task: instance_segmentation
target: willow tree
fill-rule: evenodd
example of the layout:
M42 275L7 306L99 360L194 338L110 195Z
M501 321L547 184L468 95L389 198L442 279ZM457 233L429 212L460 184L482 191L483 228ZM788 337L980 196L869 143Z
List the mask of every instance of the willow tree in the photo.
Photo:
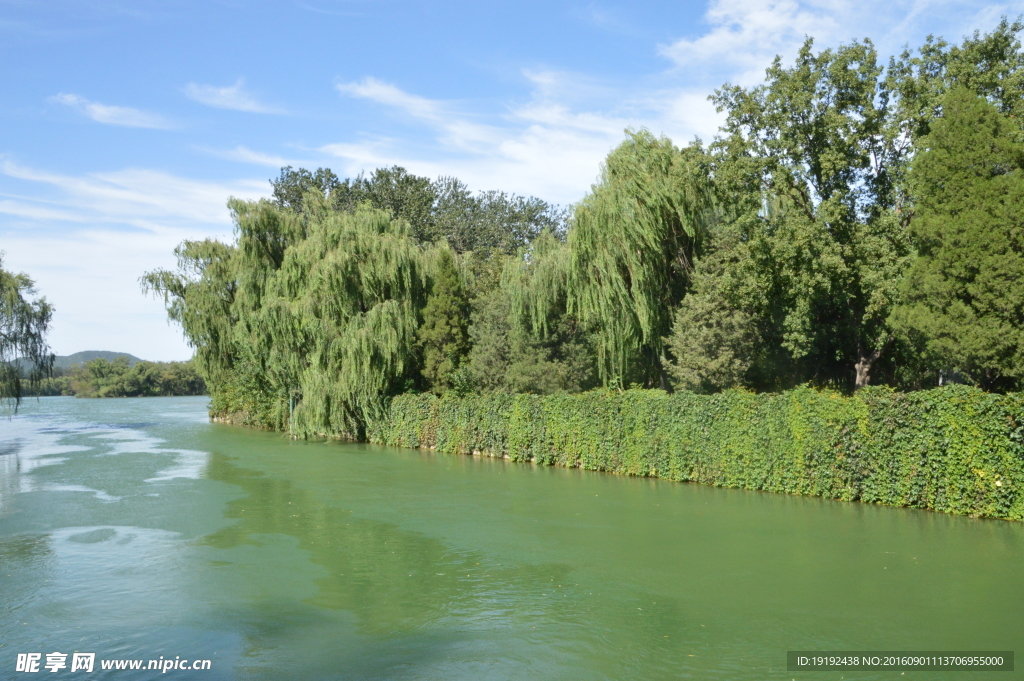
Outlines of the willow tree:
M213 242L190 242L179 247L179 272L158 271L145 275L144 286L164 294L171 318L181 323L209 382L215 410L248 411L245 422L291 430L296 436L362 436L366 424L381 415L386 397L405 388L415 370L415 336L427 284L421 249L409 238L407 224L369 207L351 212L334 212L324 197L308 193L301 216L267 202L231 201L238 240L230 246Z
M667 138L657 138L648 131L628 132L628 138L607 157L599 182L576 208L568 239L570 262L568 272L569 310L594 331L600 376L605 385L631 384L665 385L661 363L663 340L670 330L672 313L685 295L694 260L703 239L712 205L705 153L697 144L679 150Z
M215 240L207 239L200 241L184 241L175 250L178 266L176 271L156 270L143 276L141 282L144 291L157 293L164 298L169 320L180 325L188 343L195 351L194 360L209 389L213 414L249 414L244 420L250 423L262 410L257 406L254 391L242 389L239 378L246 374L239 359L234 326L237 316L235 309L235 298L238 286L238 248Z
M22 398L23 378L32 385L50 373L54 359L44 339L54 310L45 298L33 300L29 298L36 293L33 281L23 273L15 274L2 269L2 253L0 253L0 399L17 410Z
M470 334L474 344L468 362L475 386L483 392L503 392L548 394L556 392L579 392L596 386L596 370L590 336L576 317L568 312L568 270L570 261L568 248L553 232L545 231L528 247L506 259L499 285L474 301L473 319Z

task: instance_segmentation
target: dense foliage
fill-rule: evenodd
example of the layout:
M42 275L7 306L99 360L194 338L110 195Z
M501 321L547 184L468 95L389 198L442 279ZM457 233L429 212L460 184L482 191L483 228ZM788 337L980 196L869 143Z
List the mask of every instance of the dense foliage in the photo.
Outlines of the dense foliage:
M869 41L814 53L809 39L790 68L775 59L764 84L750 89L726 85L712 97L727 117L722 133L708 149L719 210L707 249L697 264L692 292L680 305L669 345L678 387L707 392L740 385L759 390L779 390L807 382L848 391L876 382L909 389L935 385L942 369L991 388L1017 389L1018 380L984 381L957 356L939 351L935 342L922 354L922 342L910 342L905 323L894 323L893 316L911 286L904 281L907 272L929 248L919 227L926 185L909 177L917 164L930 164L932 173L956 173L938 168L953 158L919 153L929 147L933 123L969 147L984 143L965 129L943 126L950 91L988 103L1006 131L1022 134L1018 112L1024 102L1024 60L1016 36L1022 26L1003 21L991 34L971 36L959 47L930 39L916 54L906 52L883 67ZM1020 256L1020 242L1008 237L1015 225L994 218L987 227ZM918 310L936 310L945 303L918 301ZM1019 276L1005 280L1010 289L1024 284ZM985 202L982 194L963 197L969 202ZM971 218L963 228L981 229Z
M620 385L638 382L647 385L665 385L660 371L663 341L671 326L671 314L685 296L694 258L705 235L711 207L711 193L706 159L698 145L681 150L666 139L658 139L646 131L628 134L628 139L607 157L600 181L577 207L568 240L570 255L568 286L570 308L584 324L594 329L599 372L606 385Z
M778 392L808 385L849 395L872 384L905 390L928 389L952 380L999 392L1018 391L1024 378L1024 243L1019 216L1024 173L1024 55L1017 37L1024 25L1004 20L989 34L974 33L957 46L934 39L883 64L869 40L817 51L809 38L791 66L776 58L761 85L745 88L726 84L711 97L726 119L716 139L679 147L644 130L632 132L609 154L591 191L567 213L538 200L493 191L473 194L455 177L430 180L394 166L342 181L329 170L282 169L268 202L231 201L236 223L235 242L185 242L178 248L178 271L154 271L144 278L145 287L164 296L171 318L181 323L211 392L215 415L305 436L363 437L386 414L390 398L409 391L448 395L551 394L630 386L714 394L737 386L755 392Z
M45 341L45 337L53 312L52 306L43 298L33 300L29 298L36 293L33 282L27 275L11 273L3 269L2 253L0 253L0 401L16 410L26 389L31 389L51 373L54 357Z
M778 394L756 394L732 389L712 396L654 390L604 391L546 396L497 394L473 397L402 395L393 401L388 420L377 423L369 434L373 442L395 446L432 448L445 452L505 457L515 460L715 485L852 500L994 518L1024 520L1024 396L989 394L968 386L951 386L906 394L872 387L849 396L804 387Z
M192 362L156 362L140 361L132 364L126 356L120 356L111 361L103 358L98 358L67 369L54 369L53 376L43 380L36 386L30 388L27 394L38 396L116 397L182 396L206 394L206 385Z
M422 355L422 372L425 379L440 392L459 384L464 373L462 365L470 347L469 330L469 302L452 254L448 249L440 249L436 266L433 286L422 312L422 322L419 328L417 341Z
M99 358L74 368L69 375L71 393L78 397L135 397L201 395L207 393L204 382L197 372L192 362L175 362L163 363L143 361L130 365L126 357L119 357L111 361Z
M936 121L912 169L911 178L915 190L917 214L909 227L919 253L903 282L903 300L894 317L894 324L910 343L920 342L923 356L935 364L957 370L973 382L990 390L1018 387L1024 377L1024 166L1024 151L1019 128L1001 115L993 104L960 87L946 98L944 116Z
M275 201L231 201L238 237L232 245L214 241L184 242L177 250L179 271L154 271L143 278L144 287L164 295L171 318L181 323L189 341L196 347L196 361L211 390L214 414L252 425L289 430L296 435L362 437L366 424L382 415L388 397L414 388L443 392L456 386L465 391L486 382L482 374L472 374L470 357L469 319L477 312L473 305L499 286L503 266L514 258L508 254L538 234L559 232L561 213L540 201L491 192L472 197L461 183L446 177L434 183L396 168L342 182L323 168L315 174L286 168L274 184ZM460 253L468 242L477 250Z
M453 177L442 177L435 181L408 173L403 167L379 168L369 177L362 176L341 180L331 170L321 168L314 172L303 169L283 168L279 177L271 181L275 205L302 213L307 193L311 192L327 200L329 207L339 211L351 211L362 205L382 210L392 218L406 222L411 236L416 242L427 243L445 239L456 252L496 250L510 254L527 245L543 231L563 233L566 216L563 210L535 197L524 197L499 191L487 191L473 195L465 184Z

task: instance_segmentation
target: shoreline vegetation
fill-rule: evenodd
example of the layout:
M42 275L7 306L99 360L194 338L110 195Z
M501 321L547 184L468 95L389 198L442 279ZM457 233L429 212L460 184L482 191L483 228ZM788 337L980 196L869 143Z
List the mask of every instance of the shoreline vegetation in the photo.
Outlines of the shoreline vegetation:
M25 387L23 394L27 397L60 396L72 396L84 398L139 397L160 396L187 396L207 394L205 383L192 362L150 362L142 360L134 361L128 356L122 355L110 360L102 357L65 368L55 368L51 375Z
M957 46L930 36L922 47L882 61L869 39L818 51L809 38L791 66L774 59L762 84L748 88L726 84L709 96L726 120L713 140L678 146L645 130L633 130L609 153L589 194L568 209L499 191L471 192L459 179L418 177L397 166L342 180L331 171L282 168L269 201L229 200L236 227L233 241L184 241L176 250L178 269L149 271L141 280L143 290L163 297L170 319L181 325L210 393L212 419L277 430L302 438L327 437L474 452L631 474L917 507L985 517L1021 519L1024 354L1024 56L1018 36L1024 23L1003 19L990 34L976 32Z
M804 387L778 394L756 394L732 389L712 396L651 390L595 391L574 395L498 395L465 397L402 394L393 401L388 416L370 429L369 440L375 444L505 458L517 461L679 481L931 510L975 517L1024 521L1024 394L995 395L967 386L957 385L911 393L899 393L883 387L863 389L851 396Z

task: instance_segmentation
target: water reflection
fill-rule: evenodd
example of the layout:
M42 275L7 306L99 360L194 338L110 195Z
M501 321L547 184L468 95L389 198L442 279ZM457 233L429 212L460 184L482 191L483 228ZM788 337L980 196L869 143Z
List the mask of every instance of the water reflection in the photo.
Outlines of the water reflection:
M14 497L20 488L19 471L19 460L17 456L18 446L9 446L0 459L0 518L9 513L13 510Z
M438 540L385 523L355 517L351 512L323 503L308 491L296 487L290 480L270 478L232 463L227 457L214 455L206 472L210 478L242 487L247 495L230 502L225 516L239 521L203 539L204 544L225 549L247 544L264 545L267 535L282 534L297 538L297 549L307 552L313 563L324 568L326 575L316 580L317 594L308 601L320 607L351 611L357 615L361 632L376 633L416 629L448 618L471 612L479 622L510 617L513 602L520 613L545 609L552 598L538 594L533 604L523 607L522 594L537 591L537 585L570 583L569 567L561 565L514 567L493 564L482 554L472 552L456 553Z
M383 522L361 518L324 500L287 479L275 478L241 466L227 456L213 454L207 472L209 478L241 487L246 494L228 503L226 515L237 522L202 539L204 545L227 552L256 546L265 560L273 565L272 549L288 547L306 555L320 573L311 577L316 589L303 600L304 604L353 614L356 633L369 639L360 645L379 648L375 664L367 658L359 667L372 676L386 668L397 675L395 664L410 662L403 654L437 654L456 646L462 655L491 654L493 664L519 664L528 658L553 670L572 666L616 668L644 667L649 674L663 665L686 664L665 632L678 633L686 619L678 602L666 597L644 601L640 607L631 602L624 613L621 601L602 598L566 564L499 564L482 552L454 550L439 540ZM262 628L251 633L250 650L267 650L284 632ZM629 619L628 628L608 627L624 615ZM277 574L279 587L290 575ZM274 540L284 534L295 542ZM353 664L351 650L345 664ZM232 562L217 556L225 566Z

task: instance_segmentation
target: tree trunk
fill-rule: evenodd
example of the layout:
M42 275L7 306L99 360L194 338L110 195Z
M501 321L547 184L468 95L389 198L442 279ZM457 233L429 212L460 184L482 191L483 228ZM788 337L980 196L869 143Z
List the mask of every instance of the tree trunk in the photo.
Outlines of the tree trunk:
M892 340L890 339L871 352L867 352L863 345L859 343L858 346L859 361L855 364L855 390L858 390L868 385L870 380L870 372L873 365L881 356Z

